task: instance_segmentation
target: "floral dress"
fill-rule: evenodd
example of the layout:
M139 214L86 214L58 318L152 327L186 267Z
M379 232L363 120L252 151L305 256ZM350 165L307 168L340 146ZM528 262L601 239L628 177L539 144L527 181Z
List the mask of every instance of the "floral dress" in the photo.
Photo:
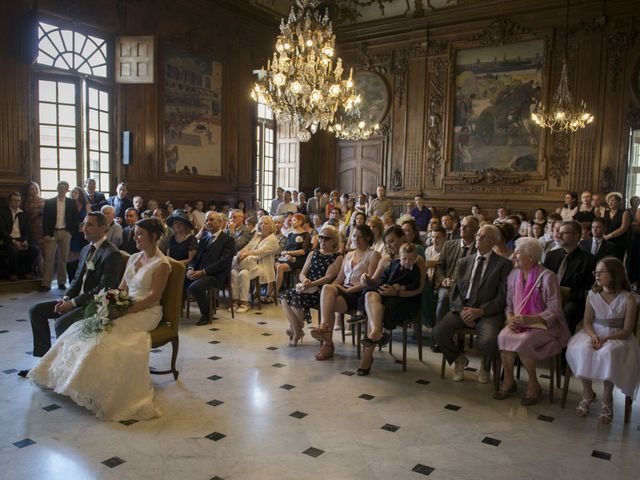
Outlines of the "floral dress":
M309 293L298 293L294 287L281 293L280 297L282 301L286 301L290 306L304 311L307 323L311 323L311 317L310 308L319 309L320 287L317 291ZM307 276L309 280L314 281L325 276L328 268L341 254L337 252L329 254L322 254L319 249L313 252Z

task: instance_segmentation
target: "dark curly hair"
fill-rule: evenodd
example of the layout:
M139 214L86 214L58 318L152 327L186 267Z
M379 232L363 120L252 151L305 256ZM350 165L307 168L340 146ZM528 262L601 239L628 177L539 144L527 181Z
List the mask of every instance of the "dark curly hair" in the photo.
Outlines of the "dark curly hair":
M149 235L154 237L156 242L160 239L165 232L165 227L159 219L155 217L150 217L152 218L147 218L137 221L135 225L143 229L149 233Z

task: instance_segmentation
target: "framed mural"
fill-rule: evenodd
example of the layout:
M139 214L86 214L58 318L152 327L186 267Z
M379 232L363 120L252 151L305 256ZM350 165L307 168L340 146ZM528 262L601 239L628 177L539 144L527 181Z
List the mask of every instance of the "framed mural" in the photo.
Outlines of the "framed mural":
M454 173L474 172L491 169L519 172L534 172L540 169L542 131L530 119L531 109L541 100L545 61L545 39L537 39L508 44L458 50L455 54L452 159L450 169Z
M222 89L222 64L211 59L177 48L169 44L164 44L164 169L165 173L183 175L222 176L222 113L221 109Z
M361 118L371 124L381 123L387 113L389 106L389 92L384 78L377 73L366 71L359 71L354 74L354 80L357 92L360 94L362 101L360 105Z

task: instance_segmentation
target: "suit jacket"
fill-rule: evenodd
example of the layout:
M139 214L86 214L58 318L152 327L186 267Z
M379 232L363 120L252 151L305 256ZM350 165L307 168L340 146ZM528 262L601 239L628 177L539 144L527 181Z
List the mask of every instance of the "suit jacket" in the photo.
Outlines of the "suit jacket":
M132 254L138 252L137 246L133 237L133 231L134 227L127 226L123 229L122 236L122 242L120 246L120 249L127 252L127 253Z
M434 272L433 282L436 289L440 287L443 279L449 277L455 280L456 276L456 269L459 261L462 257L461 239L457 239L446 241L444 245L436 266ZM475 242L472 242L468 255L476 254Z
M609 241L602 239L600 243L599 248L595 255L596 259L596 263L605 257L610 256L616 256L617 250L615 244ZM591 253L592 248L593 244L593 238L588 240L581 240L579 243L579 247L586 252Z
M54 233L57 216L57 197L56 197L45 200L43 215L43 235L52 237ZM65 198L65 215L66 229L72 234L78 231L78 212L76 206L76 202L70 198Z
M123 259L118 249L106 239L96 251L93 256L92 261L94 268L93 270L86 269L86 261L90 251L91 245L86 245L81 251L77 270L75 275L65 296L75 301L76 306L83 306L96 294L104 288L111 289L117 288L119 284L122 264ZM81 294L83 283L84 278L84 288Z
M253 233L249 228L244 225L237 227L233 235L231 235L229 229L227 228L224 233L233 237L235 244L235 251L238 252L243 248L251 241L253 237Z
M133 207L133 202L128 198L121 200L115 195L108 199L107 203L115 208L115 216L121 218L124 224L125 215L126 209Z
M93 197L87 192L85 190L85 194L90 204L92 211L100 211L101 207L107 204L106 197L104 193L97 191L94 192Z
M560 279L560 286L571 288L571 297L568 299L583 306L586 299L586 293L593 285L594 281L594 277L592 273L596 265L596 257L590 253L585 251L580 248L575 248L568 256L568 261L566 271L563 279ZM548 252L544 262L544 267L552 271L557 274L566 252L563 248Z
M13 215L11 209L7 206L0 208L0 240L2 240L4 245L10 245L12 240L11 235L13 227ZM29 231L27 214L23 211L18 213L17 217L20 230L20 241L28 241L28 235Z
M235 254L235 243L232 237L223 232L219 232L218 236L213 244L209 245L211 235L208 231L200 241L196 253L188 267L197 270L204 270L206 275L215 276L224 281L230 270L233 258Z
M507 284L507 278L513 266L511 261L506 258L492 252L489 257L488 262L478 288L475 301L470 303L465 298L471 279L471 275L476 255L469 255L459 260L457 280L451 291L450 310L456 312L466 306L484 309L484 317L504 316L506 304Z

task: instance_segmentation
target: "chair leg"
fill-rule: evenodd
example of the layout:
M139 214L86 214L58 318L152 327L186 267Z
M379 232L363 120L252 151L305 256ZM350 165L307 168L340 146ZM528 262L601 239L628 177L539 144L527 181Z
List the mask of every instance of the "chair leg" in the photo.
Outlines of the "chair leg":
M423 356L422 335L422 326L421 319L419 318L414 321L417 322L417 333L418 349L418 353L419 361L423 361Z
M403 323L403 345L402 356L403 372L407 371L406 370L407 360L407 356L408 326L408 322L406 319Z
M361 342L362 326L362 322L358 322L355 326L355 330L352 330L352 335L356 337L355 342L356 340L357 358L360 359L361 357Z
M336 314L338 317L339 322L341 326L341 335L342 343L344 344L346 340L345 329L346 324L345 323L345 315L343 314Z
M232 319L235 319L235 311L233 299L232 288L230 281L228 283L229 303L230 303L231 315Z
M190 305L191 297L188 293L186 296L186 318L189 319L190 317Z
M442 354L441 370L441 374L440 375L441 379L444 379L445 377L446 360L445 359L444 354Z
M554 355L550 360L550 370L549 393L549 403L553 403L554 401L554 389L556 370L555 365L556 361L556 357Z
M562 368L563 354L561 351L556 357L555 365L556 367L556 386L558 390L560 390L562 385L561 386Z
M521 363L519 357L516 357L516 379L519 380L520 380L521 372Z
M493 370L493 375L494 391L498 391L500 387L500 378L502 366L500 356L499 358L499 355L495 357L494 358L492 362Z
M633 398L629 396L625 396L625 403L624 422L625 424L630 422L632 409Z
M561 402L560 406L562 407L560 408L565 408L569 385L570 378L572 374L571 370L568 364L567 364L565 368L565 376L562 391Z
M176 362L178 353L179 345L179 337L175 337L172 341L172 349L171 366L171 370L173 374L174 378L174 380L177 380L179 373L176 368Z

